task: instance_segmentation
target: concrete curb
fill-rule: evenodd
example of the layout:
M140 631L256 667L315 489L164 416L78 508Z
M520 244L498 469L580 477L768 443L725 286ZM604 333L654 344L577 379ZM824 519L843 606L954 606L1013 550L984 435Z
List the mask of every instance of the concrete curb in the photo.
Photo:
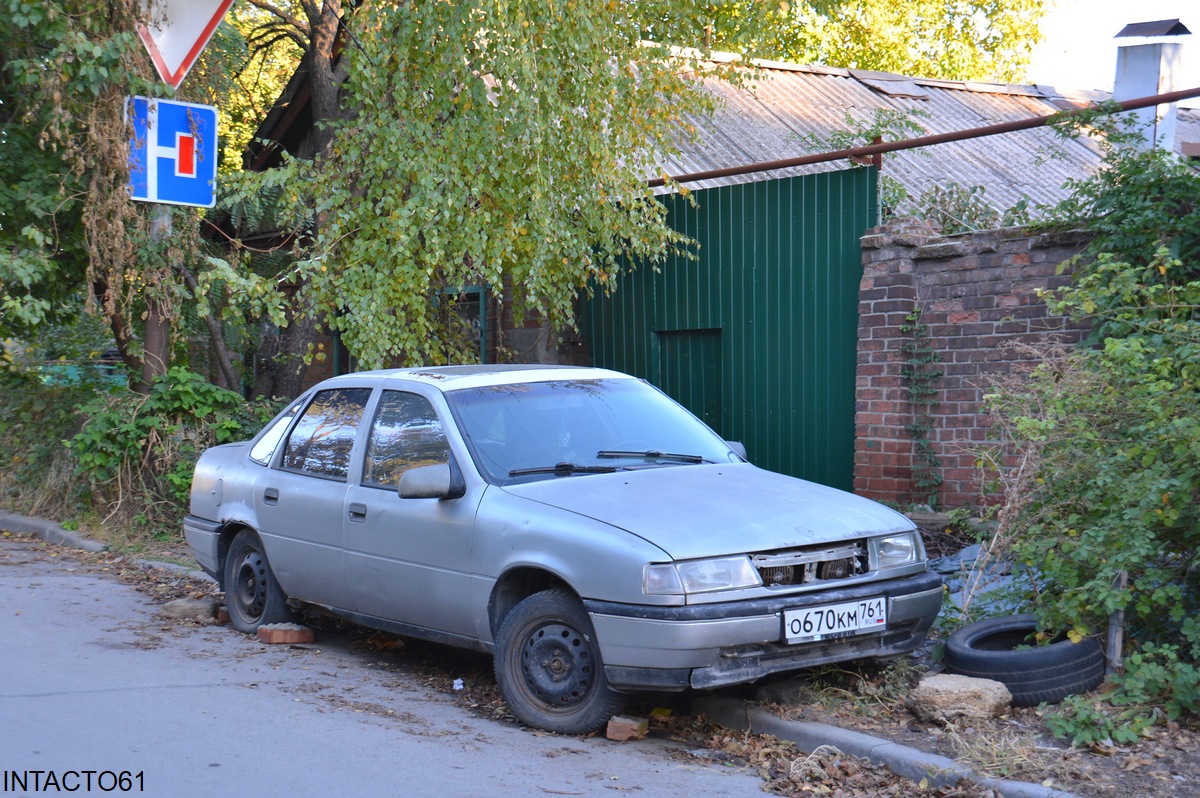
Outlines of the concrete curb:
M895 743L863 733L819 723L785 720L751 704L733 699L709 696L698 699L693 706L693 713L702 714L728 728L766 734L794 742L801 751L811 752L823 745L832 746L847 754L867 759L874 764L887 766L894 772L916 782L926 778L934 786L950 786L963 779L968 779L996 791L1005 798L1079 798L1076 794L1038 784L985 777L948 758Z
M107 550L105 545L65 529L55 522L21 515L0 510L0 530L35 535L47 543L75 548L94 553ZM185 576L216 584L214 580L201 570L171 563L137 558L136 564Z
M0 530L36 535L46 542L80 549L94 553L105 550L105 546L98 542L82 537L54 522L20 515L0 510Z

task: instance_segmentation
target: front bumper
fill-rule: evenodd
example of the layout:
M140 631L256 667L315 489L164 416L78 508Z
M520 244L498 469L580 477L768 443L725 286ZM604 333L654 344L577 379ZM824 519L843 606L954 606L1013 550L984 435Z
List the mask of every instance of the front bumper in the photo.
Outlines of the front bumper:
M943 593L940 575L928 573L841 589L755 600L675 607L636 606L590 600L584 601L596 632L609 682L615 689L664 690L713 687L753 681L769 674L863 657L891 657L917 649L940 610ZM783 611L881 596L888 600L888 624L882 632L790 645L783 642Z

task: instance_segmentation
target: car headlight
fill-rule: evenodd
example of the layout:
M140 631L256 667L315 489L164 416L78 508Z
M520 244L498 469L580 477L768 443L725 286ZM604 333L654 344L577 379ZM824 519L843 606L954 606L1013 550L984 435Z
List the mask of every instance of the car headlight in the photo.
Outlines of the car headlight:
M645 567L643 585L644 592L648 595L670 595L693 594L762 586L761 578L745 554L727 557L662 564L650 564Z
M872 539L871 544L874 555L875 569L881 569L918 562L922 553L922 548L916 532L908 532L900 534L886 536Z

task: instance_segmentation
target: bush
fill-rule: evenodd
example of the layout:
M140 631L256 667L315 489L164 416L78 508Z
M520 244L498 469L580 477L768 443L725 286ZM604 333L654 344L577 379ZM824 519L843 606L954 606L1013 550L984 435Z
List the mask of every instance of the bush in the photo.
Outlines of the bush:
M46 384L37 372L0 367L0 448L3 452L0 470L0 494L3 505L17 512L48 515L54 517L69 517L79 512L87 503L82 483L73 478L73 461L63 442L79 430L78 406L96 399L102 387L91 383Z
M999 382L985 400L1016 457L1000 514L1000 537L1010 542L1010 556L1027 569L1029 591L1044 628L1087 634L1104 630L1111 612L1124 612L1128 639L1136 649L1109 696L1113 705L1175 707L1165 715L1196 711L1200 696L1195 667L1200 661L1200 626L1193 618L1200 605L1200 362L1200 281L1178 282L1171 278L1182 266L1163 249L1149 265L1158 279L1146 283L1143 270L1105 256L1050 302L1053 311L1078 316L1102 313L1111 330L1122 330L1091 350L1046 349L1032 373ZM1111 714L1088 712L1079 703L1064 710L1073 718L1066 727L1094 730L1114 723L1128 734L1158 715L1137 710Z
M1134 743L1153 726L1164 719L1177 721L1188 714L1194 716L1200 713L1200 698L1195 687L1200 681L1200 668L1196 664L1198 652L1194 649L1183 657L1179 646L1146 644L1127 658L1123 673L1103 695L1103 703L1080 695L1070 697L1055 711L1047 715L1048 728L1058 736L1068 738L1077 746L1103 742L1122 744Z
M1074 636L1104 631L1111 613L1124 613L1129 654L1124 672L1115 676L1101 704L1080 699L1065 703L1053 720L1057 732L1081 741L1134 738L1155 721L1197 712L1200 707L1200 625L1193 619L1200 604L1200 312L1200 175L1160 151L1146 153L1112 147L1104 168L1094 179L1075 183L1073 199L1059 208L1059 220L1090 231L1095 238L1075 266L1072 286L1046 296L1051 312L1089 321L1095 331L1088 348L1042 347L1032 372L997 380L984 399L1002 434L1005 492L994 549L1003 547L1026 575L1027 595L1045 630L1067 630Z
M110 392L118 382L100 364L101 354L111 345L99 323L90 317L83 316L62 324L47 324L41 334L19 346L7 343L0 350L0 454L0 503L14 511L63 518L72 517L87 507L86 487L75 477L73 459L63 442L79 431L81 420L76 409Z
M186 509L193 468L199 453L211 445L250 438L277 409L268 403L248 404L239 394L217 387L183 367L173 367L153 385L149 396L126 391L114 392L82 410L86 418L81 431L66 444L76 459L77 472L92 489L97 507L109 517L118 516L158 526L176 527Z

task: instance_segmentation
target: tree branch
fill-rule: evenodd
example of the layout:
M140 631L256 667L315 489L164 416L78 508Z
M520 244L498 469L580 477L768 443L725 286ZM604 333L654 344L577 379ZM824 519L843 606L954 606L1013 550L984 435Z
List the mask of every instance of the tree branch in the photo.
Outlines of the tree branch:
M310 34L310 29L309 24L288 13L267 0L248 0L249 3L257 8L273 15L290 26L301 32L306 37ZM308 4L304 3L306 10Z
M203 317L210 334L219 366L228 387L232 390L239 390L240 382L233 368L231 359L224 340L223 333L211 311ZM183 264L176 264L175 268L182 276L186 285L193 295L198 295L199 289L195 276Z

